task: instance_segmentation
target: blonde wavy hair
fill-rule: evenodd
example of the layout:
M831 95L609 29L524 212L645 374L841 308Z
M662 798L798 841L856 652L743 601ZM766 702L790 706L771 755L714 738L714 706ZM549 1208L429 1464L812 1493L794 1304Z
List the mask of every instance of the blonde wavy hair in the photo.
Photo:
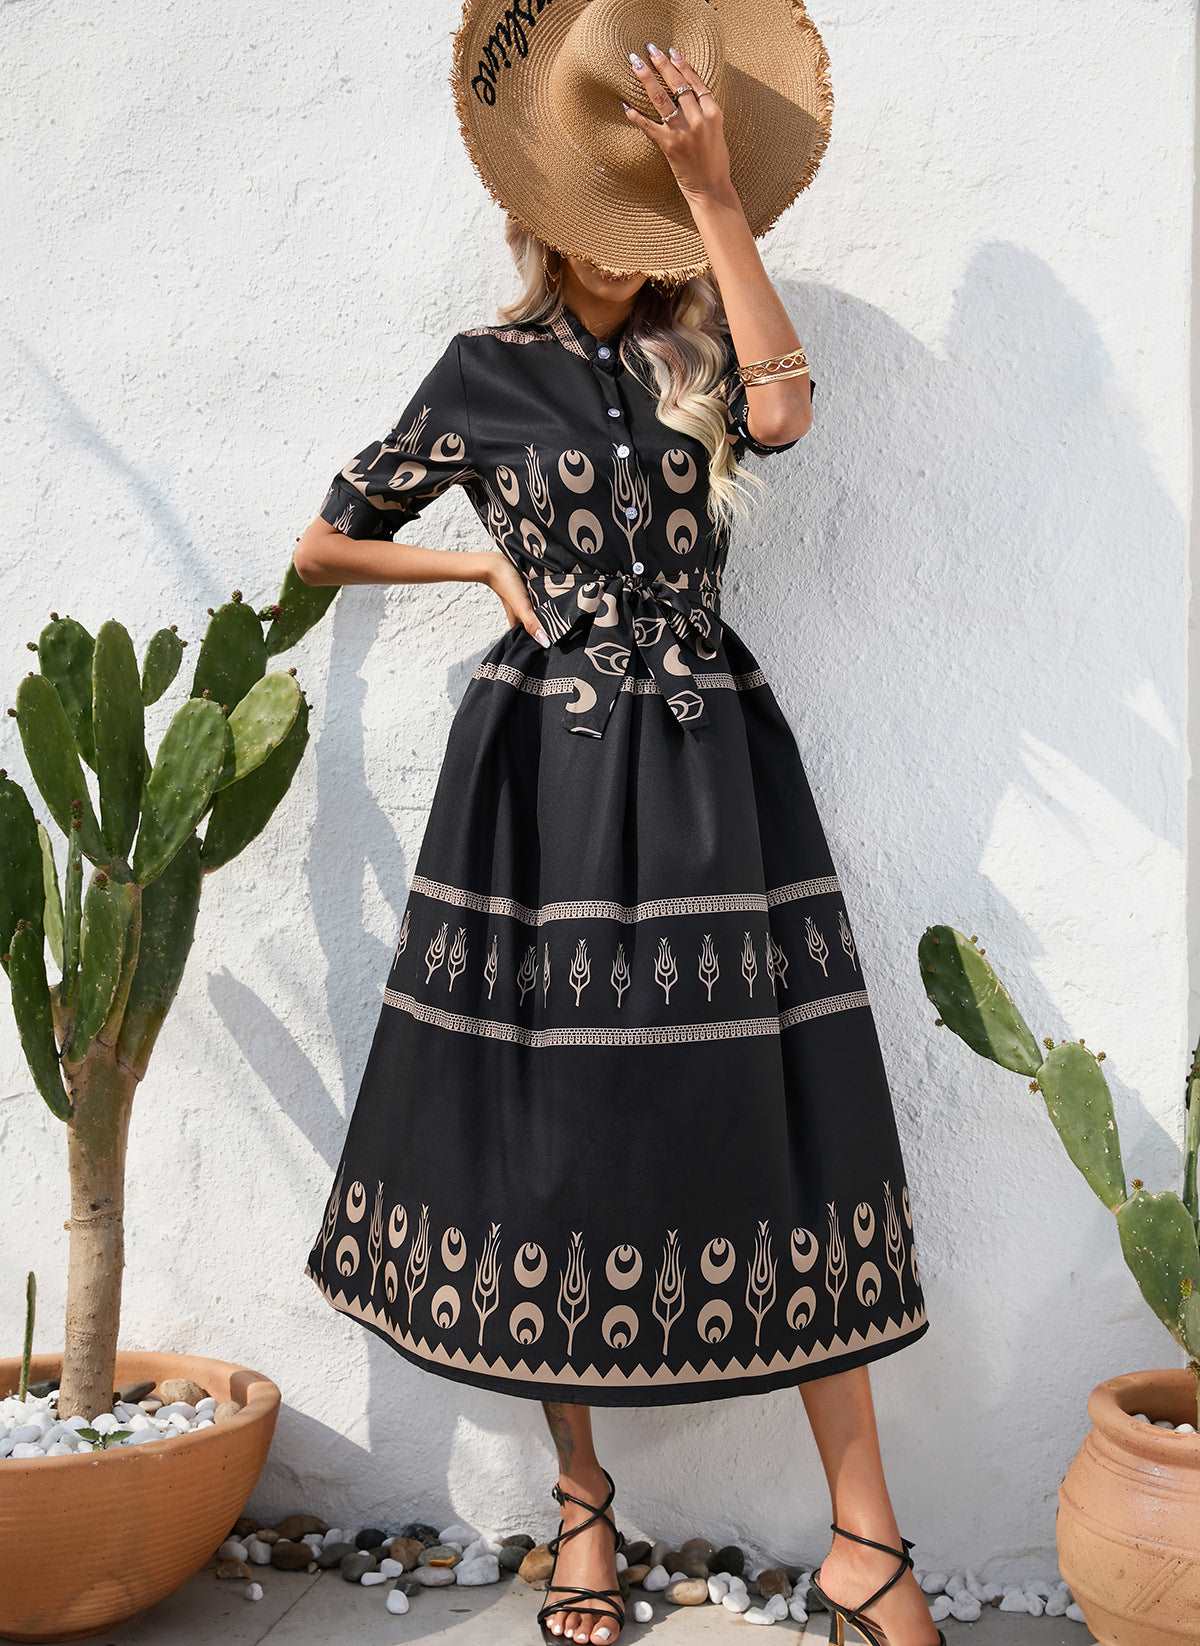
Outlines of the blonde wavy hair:
M719 387L728 366L728 328L718 290L710 276L702 273L666 290L647 282L637 294L619 349L621 361L658 397L657 418L667 426L699 441L709 453L708 515L718 534L727 536L735 520L750 514L750 488L764 486L761 478L738 463L728 439L726 400ZM509 216L505 236L523 286L518 296L498 310L501 323L551 322L563 305L557 276L564 264L561 257ZM644 365L648 364L654 381L646 381Z

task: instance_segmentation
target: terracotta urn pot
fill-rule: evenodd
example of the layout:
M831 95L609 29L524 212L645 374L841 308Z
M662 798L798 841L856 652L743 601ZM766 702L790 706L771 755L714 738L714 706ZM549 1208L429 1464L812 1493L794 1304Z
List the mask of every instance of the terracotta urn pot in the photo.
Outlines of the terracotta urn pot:
M1134 1419L1137 1412L1178 1423L1196 1423L1196 1380L1189 1370L1136 1372L1100 1383L1090 1396L1088 1410L1093 1425L1061 1483L1056 1526L1060 1569L1098 1642L1103 1646L1192 1646L1200 1639L1200 1434L1177 1434Z
M0 1638L29 1642L69 1640L103 1632L162 1600L205 1564L238 1519L266 1460L280 1404L280 1389L260 1373L234 1364L187 1355L126 1352L116 1358L117 1385L191 1378L220 1401L236 1401L243 1410L221 1424L160 1442L87 1454L24 1460L0 1459ZM57 1378L62 1363L59 1357L39 1356L31 1361L30 1382ZM0 1360L0 1396L16 1392L21 1367L15 1358Z

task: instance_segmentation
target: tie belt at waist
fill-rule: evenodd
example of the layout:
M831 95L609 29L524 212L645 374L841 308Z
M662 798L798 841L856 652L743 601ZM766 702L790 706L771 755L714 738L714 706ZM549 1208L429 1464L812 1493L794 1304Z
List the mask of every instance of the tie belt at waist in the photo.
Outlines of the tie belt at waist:
M586 575L541 570L527 574L532 604L552 644L580 631L583 635L576 694L566 705L563 722L567 730L601 738L635 651L639 653L678 723L691 733L708 724L709 717L686 654L707 661L715 657L722 630L718 611L697 603L661 578L653 583L630 573Z

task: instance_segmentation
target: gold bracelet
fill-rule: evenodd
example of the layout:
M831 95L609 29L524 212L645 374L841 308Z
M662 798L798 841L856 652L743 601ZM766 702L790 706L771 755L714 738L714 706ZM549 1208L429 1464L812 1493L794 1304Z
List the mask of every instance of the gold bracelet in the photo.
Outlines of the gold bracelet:
M803 347L799 347L779 357L775 357L738 366L738 375L742 384L748 386L809 374L809 366Z

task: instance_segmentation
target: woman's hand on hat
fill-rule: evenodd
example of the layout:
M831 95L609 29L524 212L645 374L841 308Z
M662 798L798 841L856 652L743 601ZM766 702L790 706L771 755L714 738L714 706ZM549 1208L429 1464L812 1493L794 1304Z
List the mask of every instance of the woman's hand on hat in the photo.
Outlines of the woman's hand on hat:
M682 53L671 47L669 55L648 41L648 63L636 53L629 53L632 69L662 120L655 121L623 102L627 120L641 129L664 155L685 198L733 195L729 154L723 130L723 115L717 100Z

